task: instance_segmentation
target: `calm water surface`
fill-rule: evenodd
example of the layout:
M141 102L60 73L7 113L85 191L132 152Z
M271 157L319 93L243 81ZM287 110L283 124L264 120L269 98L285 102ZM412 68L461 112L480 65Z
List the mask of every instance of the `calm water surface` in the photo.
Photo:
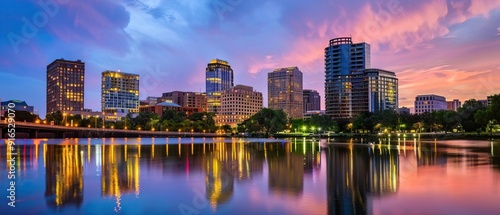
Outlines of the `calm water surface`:
M8 161L15 157L16 181L15 194L16 200L15 209L8 206L9 199L5 197L1 200L0 214L301 214L500 214L500 141L429 141L403 140L386 145L373 145L316 140L293 139L285 141L279 140L249 139L133 138L108 138L104 139L60 139L17 140L16 155L11 154L4 143L0 146L1 170L0 184L4 191L3 196L9 196Z

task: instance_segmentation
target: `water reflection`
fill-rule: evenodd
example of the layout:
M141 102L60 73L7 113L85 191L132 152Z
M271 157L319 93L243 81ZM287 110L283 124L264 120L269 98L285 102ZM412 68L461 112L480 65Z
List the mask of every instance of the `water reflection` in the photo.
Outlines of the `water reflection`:
M150 205L152 211L163 211L167 214L179 214L179 204L192 202L192 189L198 188L208 207L195 208L200 214L213 213L228 214L237 207L250 214L371 214L391 211L380 209L376 202L396 198L407 190L419 185L417 178L426 176L425 170L434 170L440 173L458 169L465 173L471 168L489 166L494 167L477 170L474 174L487 174L495 177L485 177L481 180L499 179L500 167L500 142L481 142L481 146L474 143L453 141L449 142L423 141L400 139L394 145L321 144L318 140L294 139L289 141L259 142L252 143L236 139L195 144L186 139L174 138L166 139L128 139L126 144L121 144L122 139L111 139L98 141L94 139L76 140L65 140L58 144L48 144L44 141L36 140L29 144L15 146L19 154L13 154L3 145L0 156L5 162L0 163L0 169L10 169L9 159L15 158L21 184L34 184L38 181L43 182L28 189L18 188L22 200L37 206L37 196L41 195L44 204L37 209L23 208L21 212L32 213L56 208L60 214L95 213L101 212L135 214L135 208L154 202L162 203ZM441 192L457 192L452 188ZM43 175L42 179L37 179L36 175ZM46 191L37 191L37 186ZM5 183L4 177L0 182ZM439 189L440 185L432 188Z
M328 208L329 214L372 214L370 203L366 200L369 194L378 196L397 192L399 179L399 158L396 152L387 148L379 147L375 150L365 146L356 146L351 145L343 147L336 147L330 146L328 149L327 163L328 195Z
M101 152L95 156L100 156L100 160L99 165L101 165L101 195L105 197L111 197L115 198L116 204L114 208L117 212L121 210L121 198L123 194L132 193L139 196L140 169L139 165L138 150L140 146L128 145L121 146L113 145L97 145L95 146L101 150L96 150L96 152Z
M59 146L51 145L44 145L44 157L46 165L45 170L46 183L45 190L45 195L47 204L49 207L56 208L67 205L73 205L80 207L84 199L83 188L84 183L83 176L83 158L78 145L63 145Z

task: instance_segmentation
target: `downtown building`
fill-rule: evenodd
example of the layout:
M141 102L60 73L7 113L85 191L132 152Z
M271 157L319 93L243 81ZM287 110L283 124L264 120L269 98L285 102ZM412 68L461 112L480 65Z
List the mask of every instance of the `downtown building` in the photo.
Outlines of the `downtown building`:
M458 111L458 107L459 109L462 105L460 100L456 99L452 100L454 101L449 101L445 102L447 103L447 110Z
M108 71L110 70L102 72L101 106L102 112L110 114L110 115L106 117L106 120L119 120L123 117L130 113L135 113L139 112L139 75L135 74L128 73L124 73L119 71Z
M46 67L47 71L46 82L46 113L49 114L58 111L64 112L71 111L84 111L84 87L85 63L80 60L73 61L61 59L57 59Z
M217 114L220 110L221 102L221 92L229 89L234 86L233 77L233 70L227 61L222 60L218 59L214 59L207 65L206 72L206 90L207 106L208 112L212 112Z
M447 110L447 103L445 97L437 95L431 94L427 94L429 95L417 95L414 102L415 108L415 113L417 114L421 114L427 112L431 112L441 110Z
M253 87L249 86L241 85L237 85L230 89L221 92L221 107L220 111L216 116L216 125L228 125L234 127L246 120L258 112L263 108L263 97L261 92L254 91Z
M350 37L334 38L329 41L329 46L325 48L325 114L333 118L354 118L364 112L375 112L390 109L397 111L398 105L398 80L394 72L378 69L374 69L370 68L371 63L370 56L370 45L366 43L353 43Z
M196 92L173 91L171 92L162 93L162 97L158 98L158 103L165 102L170 102L180 105L186 113L186 115L191 115L192 113L196 113L207 112L207 98L205 94Z
M303 75L301 71L296 67L288 67L286 68L277 68L272 72L268 73L268 107L272 109L280 109L284 111L290 118L295 119L299 119L303 118Z
M394 72L378 69L365 69L361 70L353 71L351 77L351 82L352 86L351 91L351 109L352 117L355 117L364 112L376 112L391 109L397 111L398 109L398 80Z
M320 109L320 104L321 98L319 93L315 90L304 89L303 92L303 109L304 113L307 113L309 111L319 111Z

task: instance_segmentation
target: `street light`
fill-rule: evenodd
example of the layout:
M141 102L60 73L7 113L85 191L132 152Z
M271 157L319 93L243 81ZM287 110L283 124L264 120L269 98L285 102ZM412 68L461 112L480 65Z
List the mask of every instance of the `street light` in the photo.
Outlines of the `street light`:
M66 119L67 113L64 112L63 115L63 124L66 124Z
M303 132L304 134L307 128L305 125L303 126L302 127Z

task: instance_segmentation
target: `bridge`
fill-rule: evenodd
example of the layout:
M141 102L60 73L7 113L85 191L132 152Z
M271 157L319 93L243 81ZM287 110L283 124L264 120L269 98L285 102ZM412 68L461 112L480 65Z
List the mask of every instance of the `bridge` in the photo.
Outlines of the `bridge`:
M106 137L221 137L228 136L225 134L210 133L200 132L177 132L155 131L146 131L122 129L100 128L74 127L51 125L35 123L21 122L15 122L15 132L16 138L83 138ZM12 126L9 127L9 123L4 120L0 121L0 126L2 138L8 138L8 129L12 128Z

